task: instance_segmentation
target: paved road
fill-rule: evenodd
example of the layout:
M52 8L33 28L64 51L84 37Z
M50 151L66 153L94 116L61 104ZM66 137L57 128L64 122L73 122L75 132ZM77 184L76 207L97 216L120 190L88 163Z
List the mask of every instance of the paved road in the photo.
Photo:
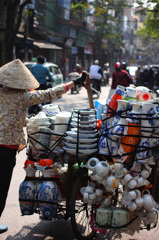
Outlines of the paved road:
M60 220L55 222L49 221L40 221L38 213L31 216L21 216L18 199L18 191L20 183L24 180L25 175L25 171L23 170L24 162L27 157L24 149L17 157L17 163L14 172L7 200L6 207L0 220L0 224L7 224L9 228L7 232L0 235L0 240L67 240L76 240L71 228L70 221ZM66 94L60 99L54 102L60 106L62 110L70 111L74 108L89 108L87 93L85 89L81 89L80 94L70 94L70 91ZM140 235L136 234L133 236L123 235L122 240L140 240L151 239L155 240L159 239L159 231L151 230L150 232L142 231ZM106 99L108 95L109 90L109 86L107 87L102 87L102 91L100 99ZM103 235L103 240L106 239ZM96 100L94 98L94 103Z

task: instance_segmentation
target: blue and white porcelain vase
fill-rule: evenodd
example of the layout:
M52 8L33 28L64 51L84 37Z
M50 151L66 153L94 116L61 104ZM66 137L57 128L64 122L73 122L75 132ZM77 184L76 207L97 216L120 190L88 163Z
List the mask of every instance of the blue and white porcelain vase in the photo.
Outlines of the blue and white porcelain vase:
M31 167L32 166L28 165L27 168L24 168L26 172L26 179L20 184L19 191L19 199L21 214L24 215L30 215L34 214L34 203L35 199L36 183L34 179L35 177L35 172L36 170Z
M54 181L52 181L49 179L46 178L51 178L52 172L54 170L50 169L46 169L48 170L43 170L43 174L44 180L38 185L37 190L37 199L39 203L39 207L43 218L51 218L55 216L56 214L57 207L57 203L59 200L59 189L57 185Z

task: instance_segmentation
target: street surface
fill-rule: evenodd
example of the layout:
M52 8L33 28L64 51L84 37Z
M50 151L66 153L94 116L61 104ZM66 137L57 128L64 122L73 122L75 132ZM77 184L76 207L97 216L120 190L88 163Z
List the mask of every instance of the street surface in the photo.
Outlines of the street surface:
M19 187L20 183L24 180L25 176L25 172L23 168L26 158L27 158L25 149L17 155L17 163L15 167L11 184L9 192L5 209L2 216L0 220L0 224L8 224L8 231L0 235L0 240L76 240L71 228L70 220L59 220L54 222L50 221L40 221L38 213L30 216L21 216L18 199L18 195ZM89 108L89 104L87 96L87 92L83 87L79 94L72 94L69 92L62 96L62 98L55 101L54 103L59 105L60 109L64 111L70 111L74 108ZM131 236L124 234L121 239L124 240L146 240L144 239L159 240L159 230L155 229L150 231L140 231L141 235L137 234ZM105 99L107 98L110 87L102 87L102 91L99 99ZM103 235L103 237L99 239L106 239ZM98 99L94 98L94 102Z

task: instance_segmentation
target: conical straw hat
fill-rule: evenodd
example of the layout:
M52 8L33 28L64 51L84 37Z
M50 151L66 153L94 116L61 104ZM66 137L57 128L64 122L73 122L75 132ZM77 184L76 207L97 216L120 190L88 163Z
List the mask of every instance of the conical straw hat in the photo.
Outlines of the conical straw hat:
M7 87L17 89L25 89L23 90L35 89L39 87L39 83L38 82L27 67L22 63L20 59L16 59L4 65L0 68L0 84Z

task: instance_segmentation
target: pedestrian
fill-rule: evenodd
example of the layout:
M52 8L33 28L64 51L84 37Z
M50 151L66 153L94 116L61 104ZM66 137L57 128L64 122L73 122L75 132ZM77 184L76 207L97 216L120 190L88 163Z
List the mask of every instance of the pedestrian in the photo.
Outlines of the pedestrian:
M97 60L95 60L93 65L90 68L89 74L90 76L90 80L93 85L94 88L99 92L101 92L101 81L103 76L103 72L101 67L99 65L99 61Z
M141 68L139 65L137 69L135 72L136 86L139 86L140 84L141 72Z
M54 80L49 71L47 67L44 66L45 59L46 58L40 55L37 58L37 63L35 64L31 67L31 71L32 73L39 83L40 84L39 89L44 90L45 90L49 87L47 85L47 81L46 77L48 76L48 77L51 82L54 82Z
M141 86L144 86L149 88L150 84L150 79L148 66L146 64L143 69L143 72L141 74L141 83L140 81Z
M29 89L35 89L39 87L39 83L32 74L19 59L15 59L0 68L0 84L4 86L0 90L0 107L1 111L0 120L0 217L4 209L9 188L12 175L13 169L16 163L16 154L21 150L26 147L26 142L24 136L23 128L25 124L26 115L28 106L40 103L52 101L68 91L73 87L77 85L84 85L85 80L86 78L87 72L83 72L80 78L75 79L71 81L66 84L62 84L55 87L45 90L41 90L29 91ZM8 227L5 225L0 225L0 233L7 231Z
M115 71L112 74L112 82L111 89L116 89L117 86L120 85L127 87L128 86L132 83L132 80L130 76L127 72L122 70L121 67L122 67L120 62L116 62L114 66L115 67Z

